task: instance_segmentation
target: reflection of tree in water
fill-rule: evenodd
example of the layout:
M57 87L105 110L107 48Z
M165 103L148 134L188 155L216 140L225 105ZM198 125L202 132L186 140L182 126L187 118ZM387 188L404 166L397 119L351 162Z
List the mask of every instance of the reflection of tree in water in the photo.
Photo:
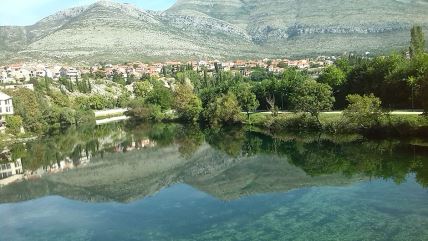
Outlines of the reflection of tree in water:
M290 162L305 171L308 175L317 176L340 173L348 176L363 175L372 178L390 179L399 184L404 182L409 174L415 173L417 182L428 188L428 148L409 145L396 140L370 141L364 140L355 136L334 136L303 134L283 134L274 138L264 134L252 132L246 132L242 129L219 129L206 131L206 139L211 146L224 152L233 157L244 156L251 156L259 154L272 154L287 157Z
M175 142L179 145L179 152L186 158L190 158L200 147L204 142L205 141L205 137L199 126L194 125L190 125L188 126L184 126L178 130L176 134L176 138Z
M241 128L214 128L210 129L207 129L205 133L207 142L213 147L223 151L229 155L233 157L237 157L241 155L243 144L246 139L245 131Z
M183 126L175 124L145 124L136 125L116 124L84 129L70 129L62 134L23 144L14 144L9 147L13 159L22 158L25 170L32 170L58 163L68 157L73 160L74 164L78 165L82 157L88 158L95 155L103 156L105 152L112 152L116 146L121 146L124 151L134 142L140 143L144 140L154 141L158 147L177 145L179 153L187 159L192 157L206 141L212 147L234 158L249 157L264 154L285 157L289 162L305 171L310 176L318 176L330 174L343 174L348 176L361 175L374 178L390 179L397 183L402 183L409 174L415 173L416 179L421 185L428 187L428 147L404 144L398 141L385 140L381 141L369 141L353 136L333 136L302 134L276 134L273 138L265 133L248 131L243 128L232 128L202 129L198 126Z
M296 141L282 142L279 148L277 146L278 153L288 156L290 162L301 168L309 175L314 176L337 173L341 173L350 176L358 174L363 174L366 176L376 178L391 179L398 184L404 182L408 174L416 173L417 179L422 185L428 181L427 169L428 161L426 150L420 150L414 153L414 159L410 159L409 156L413 156L413 152L411 152L411 146L403 144L397 141L367 141L347 142L339 144L324 140L322 141L305 143ZM262 150L269 150L272 148L262 148Z
M71 128L59 135L48 136L41 139L23 144L14 144L9 147L14 159L18 158L22 158L23 165L25 169L34 171L41 167L45 167L53 164L58 163L68 157L73 160L74 164L78 164L80 159L84 156L88 157L91 153L93 154L99 152L99 139L111 135L113 131L118 131L122 129L121 125L115 125L108 125L95 128L91 127L87 128L81 128L77 129Z

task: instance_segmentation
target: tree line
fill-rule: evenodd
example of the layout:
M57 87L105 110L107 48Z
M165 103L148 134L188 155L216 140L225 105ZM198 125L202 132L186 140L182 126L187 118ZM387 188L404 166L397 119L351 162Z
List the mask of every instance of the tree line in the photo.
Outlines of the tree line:
M173 108L180 119L193 122L200 121L214 124L242 122L241 112L249 113L259 110L270 110L274 115L280 110L287 110L308 113L319 121L320 112L334 109L343 110L349 106L348 116L352 116L351 110L359 110L369 103L374 104L369 108L376 109L423 109L428 113L428 55L425 51L425 41L421 27L416 26L411 29L411 38L409 51L371 58L351 55L341 57L333 65L326 67L318 77L314 77L307 71L291 68L286 68L283 73L275 74L263 68L254 68L250 77L245 77L241 74L224 71L217 65L214 71L208 72L205 68L195 71L186 66L175 71L166 67L162 70L162 74L175 80L171 88L165 87L165 83L154 78L148 79L134 83L134 93L136 98L130 104L132 116L143 119L159 120L172 118L165 111ZM360 109L354 107L360 105Z

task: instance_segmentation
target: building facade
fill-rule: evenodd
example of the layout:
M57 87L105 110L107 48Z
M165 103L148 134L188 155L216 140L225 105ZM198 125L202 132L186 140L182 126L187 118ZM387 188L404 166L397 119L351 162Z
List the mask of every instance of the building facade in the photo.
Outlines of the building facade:
M1 92L0 93L0 122L4 122L6 118L6 116L11 115L15 114L14 113L12 98L12 97L9 96Z

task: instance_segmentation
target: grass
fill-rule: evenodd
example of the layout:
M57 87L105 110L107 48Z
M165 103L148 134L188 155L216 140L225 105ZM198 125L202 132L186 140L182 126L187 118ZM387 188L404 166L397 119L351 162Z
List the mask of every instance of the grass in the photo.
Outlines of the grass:
M246 116L243 117L245 124L268 129L272 131L297 131L301 132L312 131L319 131L332 134L341 133L352 134L356 133L374 137L428 137L428 119L426 116L412 115L386 115L380 119L379 123L376 124L369 127L360 127L343 118L342 113L321 113L319 118L320 122L319 124L315 118L299 113L281 113L274 117L269 113L253 113L248 120Z

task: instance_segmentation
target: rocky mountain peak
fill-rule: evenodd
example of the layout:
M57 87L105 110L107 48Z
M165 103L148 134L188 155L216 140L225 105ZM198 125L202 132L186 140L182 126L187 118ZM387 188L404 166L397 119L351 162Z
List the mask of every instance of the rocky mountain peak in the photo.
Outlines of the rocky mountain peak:
M328 0L178 0L170 9L160 12L143 10L131 4L126 4L103 0L87 6L68 9L43 19L34 25L25 27L0 27L0 60L29 59L44 59L58 61L63 59L82 60L88 62L111 61L127 61L147 59L228 58L247 58L297 56L303 56L323 54L340 54L344 52L382 52L407 48L409 41L409 28L416 23L428 30L428 0Z

